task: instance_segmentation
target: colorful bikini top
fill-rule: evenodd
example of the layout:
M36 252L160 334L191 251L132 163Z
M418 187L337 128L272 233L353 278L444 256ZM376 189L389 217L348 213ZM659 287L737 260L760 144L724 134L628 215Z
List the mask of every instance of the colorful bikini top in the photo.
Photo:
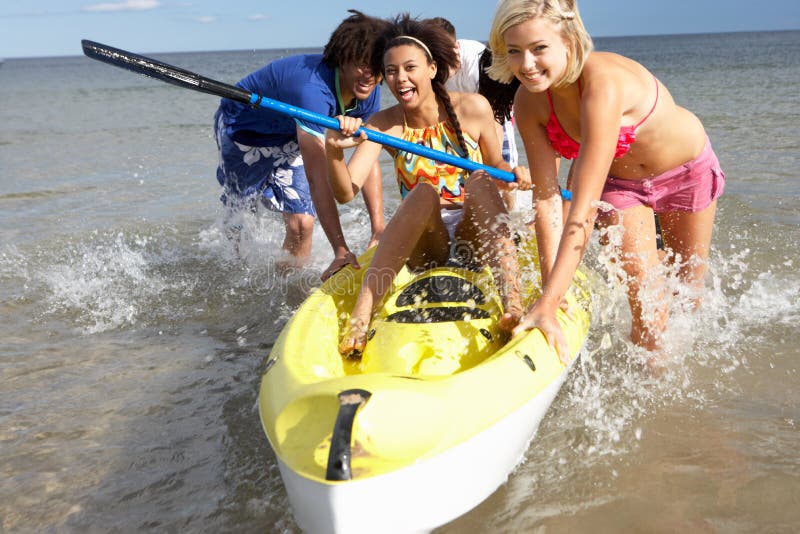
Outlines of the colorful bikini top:
M394 156L395 168L401 197L405 198L410 191L420 183L428 183L436 189L442 199L459 204L464 203L464 184L469 172L452 165L442 163L398 149ZM404 124L402 139L459 157L465 157L458 142L456 131L447 120L434 125L422 128L411 128ZM464 132L464 137L469 153L466 158L479 163L483 162L478 143Z
M580 145L581 144L568 135L561 125L556 115L550 90L548 88L547 93L551 112L546 128L547 135L553 149L563 157L567 159L574 159L578 156ZM636 139L636 131L640 125L648 119L655 109L658 102L659 88L658 80L654 77L656 88L656 99L649 113L635 125L631 126L621 126L619 134L614 158L618 158L626 154ZM579 79L578 83L579 97L582 97L582 87Z

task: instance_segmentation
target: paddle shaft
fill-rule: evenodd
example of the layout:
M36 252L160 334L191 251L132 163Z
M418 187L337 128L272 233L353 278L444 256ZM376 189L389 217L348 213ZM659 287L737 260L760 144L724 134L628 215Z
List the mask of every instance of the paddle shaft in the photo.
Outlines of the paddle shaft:
M214 80L175 66L143 56L89 40L82 40L82 46L86 56L103 62L178 86L214 95L247 104L260 106L296 119L303 120L330 129L339 130L339 123L335 118L323 115L262 96L239 87ZM357 136L364 132L368 140L400 150L470 171L484 171L494 178L508 182L516 181L512 173L414 143L367 128L360 128L353 134ZM560 193L565 200L571 200L571 193L563 188Z

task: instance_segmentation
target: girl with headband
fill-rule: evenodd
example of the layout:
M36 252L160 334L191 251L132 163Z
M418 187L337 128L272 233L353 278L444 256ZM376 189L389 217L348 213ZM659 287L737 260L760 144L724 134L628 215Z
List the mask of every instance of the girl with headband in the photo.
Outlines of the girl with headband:
M508 333L516 325L522 312L518 282L518 270L515 246L506 219L507 213L497 187L530 189L528 169L520 167L513 169L517 181L511 184L495 181L483 172L473 173L385 146L393 160L402 201L397 211L387 226L367 272L351 316L351 324L339 347L341 354L357 356L364 347L371 316L390 288L394 278L405 263L412 269L422 269L445 264L450 258L451 249L456 250L464 261L490 265L504 306L500 327ZM459 63L450 38L436 23L399 16L386 34L383 58L384 78L399 104L373 114L365 127L505 170L512 170L503 160L490 105L483 96L467 93L448 93L444 85L450 70ZM363 122L358 118L339 116L341 131L328 130L326 146L329 176L336 199L341 203L351 200L368 178L369 170L379 157L382 146L364 141L367 136L351 137ZM358 145L349 162L345 162L343 149Z

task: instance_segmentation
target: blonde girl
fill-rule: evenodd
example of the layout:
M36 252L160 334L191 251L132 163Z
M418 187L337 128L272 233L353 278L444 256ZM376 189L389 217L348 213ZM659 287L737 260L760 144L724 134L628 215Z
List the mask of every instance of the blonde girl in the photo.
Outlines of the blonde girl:
M497 8L489 38L494 57L489 76L504 83L515 77L522 83L514 101L514 112L531 167L534 190L535 227L539 245L544 295L530 306L513 332L539 327L564 358L568 354L566 342L555 315L580 262L597 217L601 226L622 225L624 232L619 252L628 285L628 297L632 312L632 342L651 350L659 348L667 317L667 301L651 273L658 262L653 212L658 213L670 261L675 263L681 279L694 288L701 289L706 271L717 200L723 190L724 176L702 125L695 115L676 104L666 87L644 67L633 60L614 53L593 51L592 41L584 27L575 0L503 0ZM562 225L562 207L557 180L558 157L574 159L570 182L573 196ZM655 305L648 305L645 295L660 294Z

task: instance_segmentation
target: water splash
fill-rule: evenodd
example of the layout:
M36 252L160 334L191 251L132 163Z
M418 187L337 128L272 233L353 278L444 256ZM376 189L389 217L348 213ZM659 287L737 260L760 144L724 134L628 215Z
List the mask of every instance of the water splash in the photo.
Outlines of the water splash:
M240 262L247 268L252 270L259 281L270 280L272 286L287 278L296 282L301 278L310 280L316 278L315 283L303 289L312 289L319 285L319 276L334 258L331 248L320 225L315 223L310 256L305 265L299 266L282 247L286 229L280 215L259 206L255 212L243 210L233 213L220 213L213 224L200 232L199 245L200 249L230 261ZM352 251L357 255L363 253L370 236L369 218L365 210L356 207L341 210L340 217L342 227L346 229L347 241Z
M169 227L145 227L130 231L91 232L64 242L41 244L31 251L19 251L7 246L0 256L0 273L11 297L45 304L40 316L43 321L58 317L87 335L122 328L177 324L196 317L213 323L226 324L235 319L241 326L243 318L267 316L274 329L279 329L291 316L294 310L320 283L319 275L332 259L332 252L320 228L316 225L310 263L305 267L287 267L288 255L282 250L283 224L280 217L256 214L242 219L242 237L237 246L229 239L221 216L209 226L198 230ZM369 221L363 210L354 209L343 213L342 223L356 230L355 243L369 240Z
M62 312L72 316L74 321L83 327L85 333L95 333L122 326L135 324L142 311L157 302L159 295L169 287L170 282L153 270L152 238L135 235L129 239L122 233L116 233L110 242L85 243L73 246L63 257L47 266L40 276L49 289L49 311L53 313Z
M0 280L13 282L4 284L3 291L4 300L11 302L23 299L31 279L25 255L16 247L12 245L6 245L0 256Z
M624 282L625 276L613 247L600 247L595 235L584 262L601 276L593 281L593 325L583 353L553 410L562 416L547 421L545 432L559 434L550 450L563 461L591 466L609 457L618 457L634 450L642 438L642 421L651 415L678 404L689 409L702 409L721 395L735 393L739 387L735 376L750 365L750 359L768 339L755 339L750 332L764 332L767 325L787 331L799 319L800 278L791 272L792 260L788 259L769 269L758 269L749 249L735 250L726 256L714 248L701 308L694 308L695 294L681 283L676 269L661 266L657 275L665 281L665 288L672 296L669 305L670 319L664 335L663 366L655 372L648 364L652 354L632 344L629 335L631 317ZM553 481L564 475L557 461L548 467L540 466L540 481ZM609 227L602 236L612 244L621 242L621 228Z

